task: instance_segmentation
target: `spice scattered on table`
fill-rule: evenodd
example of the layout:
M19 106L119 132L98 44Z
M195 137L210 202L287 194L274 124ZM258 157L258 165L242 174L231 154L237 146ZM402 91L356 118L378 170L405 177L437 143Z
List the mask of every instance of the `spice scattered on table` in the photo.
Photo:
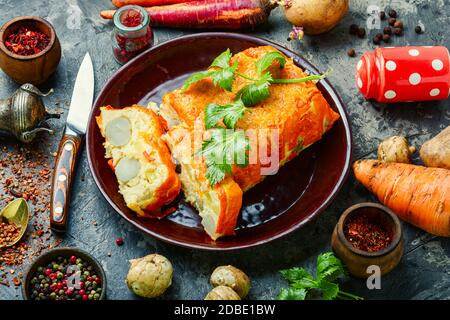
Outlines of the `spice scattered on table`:
M350 57L354 57L356 56L356 52L354 48L350 48L349 50L348 48L347 55Z
M66 257L60 256L46 265L39 266L35 274L31 277L30 284L30 296L32 300L99 300L102 293L102 279L95 271L93 267L86 261L76 256Z
M117 246L122 246L124 243L124 239L121 237L120 237L115 240L117 241L115 241Z
M38 30L29 29L24 27L20 27L19 29L8 36L5 42L5 45L8 50L16 54L26 56L37 54L43 50L49 45L50 41L48 35Z
M367 214L360 214L349 217L344 226L344 234L346 238L352 245L354 247L360 250L368 252L375 252L385 249L392 241L392 236L388 230L387 230L381 225L375 221Z
M13 223L9 223L4 221L0 223L0 247L5 246L7 246L13 243L19 236L21 232L21 227Z

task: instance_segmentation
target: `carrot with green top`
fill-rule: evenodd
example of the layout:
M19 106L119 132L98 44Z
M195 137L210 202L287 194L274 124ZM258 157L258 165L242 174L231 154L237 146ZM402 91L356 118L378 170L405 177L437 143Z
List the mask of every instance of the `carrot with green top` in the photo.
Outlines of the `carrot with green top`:
M400 163L384 163L374 160L359 160L354 163L353 168L356 179L378 197L379 201L388 207L402 219L432 234L440 236L450 237L450 170L438 168L430 168L408 164Z

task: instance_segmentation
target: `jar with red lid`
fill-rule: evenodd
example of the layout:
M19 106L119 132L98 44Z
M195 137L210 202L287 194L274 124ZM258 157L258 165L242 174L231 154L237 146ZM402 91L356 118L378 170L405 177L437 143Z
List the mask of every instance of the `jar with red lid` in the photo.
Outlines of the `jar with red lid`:
M442 46L410 46L406 47L377 48L375 51L365 53L357 64L356 79L357 86L361 93L368 99L373 99L381 103L422 101L433 100L444 100L448 98L450 86L450 65L449 52L447 48Z
M112 44L114 57L118 63L123 64L125 63L148 48L151 47L153 38L151 27L149 26L150 18L144 8L136 5L128 5L117 10L113 17L114 29L112 36Z

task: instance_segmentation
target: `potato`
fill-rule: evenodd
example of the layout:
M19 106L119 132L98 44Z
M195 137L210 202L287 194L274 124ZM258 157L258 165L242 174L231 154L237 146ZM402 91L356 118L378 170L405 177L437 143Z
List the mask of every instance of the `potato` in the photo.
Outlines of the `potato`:
M408 142L406 138L401 136L393 136L388 138L381 142L378 148L378 159L382 162L407 163L411 163L411 158L412 154L416 151L415 147L411 147Z
M306 34L315 35L329 31L337 25L347 13L349 7L348 0L292 0L283 6L285 15L288 21L294 25L299 27L303 27Z
M431 167L438 167L448 169L450 169L450 126L449 126L432 139L423 144L420 150L420 156L426 166Z
M214 288L207 294L207 295L204 300L241 300L239 295L232 289L230 287L224 286L218 286Z
M213 286L227 286L233 289L242 299L246 297L250 289L250 280L248 276L242 271L234 266L229 265L227 266L220 266L215 269L211 275L210 281Z

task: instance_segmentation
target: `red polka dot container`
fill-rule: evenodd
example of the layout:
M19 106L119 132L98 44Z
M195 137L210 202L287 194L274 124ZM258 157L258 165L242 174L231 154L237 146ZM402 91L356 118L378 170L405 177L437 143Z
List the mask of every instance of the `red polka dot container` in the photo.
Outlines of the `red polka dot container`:
M436 100L443 100L448 98L450 85L450 63L449 52L446 47L436 46L424 47L405 47L379 48L372 52L368 52L363 55L357 66L356 78L357 86L360 91L366 98L385 103L398 102L406 102Z

